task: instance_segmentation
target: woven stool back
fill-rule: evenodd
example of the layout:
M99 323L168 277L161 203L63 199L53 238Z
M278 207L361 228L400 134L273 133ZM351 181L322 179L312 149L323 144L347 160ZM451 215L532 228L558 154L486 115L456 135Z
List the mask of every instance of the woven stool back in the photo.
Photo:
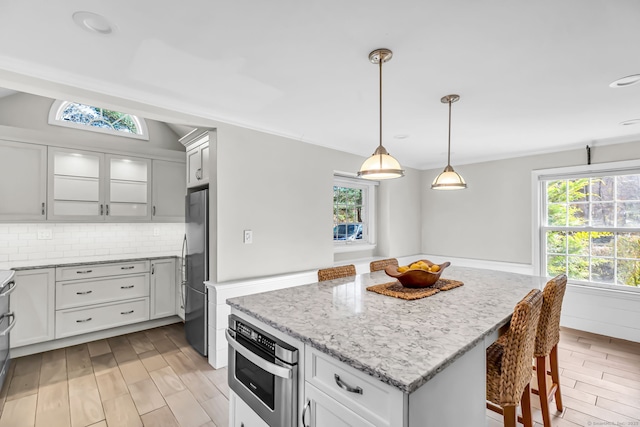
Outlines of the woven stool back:
M355 265L352 264L348 265L318 270L318 282L324 281L331 280L344 277L355 276L356 272Z
M566 290L567 278L565 274L560 274L547 282L543 291L543 304L537 331L534 357L544 357L549 355L554 346L558 344L560 337L559 333L562 302Z
M392 265L397 267L399 264L397 259L395 258L388 258L390 259L386 259L374 261L373 260L370 264L370 272L378 271L383 270L388 266Z
M536 332L543 301L542 294L539 290L533 289L515 307L507 337L505 342L501 368L500 393L500 405L504 407L510 405L515 406L519 405L524 388L531 380L531 364L535 343Z

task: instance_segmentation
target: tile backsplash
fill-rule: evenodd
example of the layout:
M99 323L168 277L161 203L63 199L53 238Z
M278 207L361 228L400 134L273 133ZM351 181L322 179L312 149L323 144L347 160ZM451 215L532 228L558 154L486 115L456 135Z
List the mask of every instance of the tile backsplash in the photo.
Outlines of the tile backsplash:
M0 268L61 263L85 262L142 257L167 256L180 255L185 229L184 223L47 223L0 224Z

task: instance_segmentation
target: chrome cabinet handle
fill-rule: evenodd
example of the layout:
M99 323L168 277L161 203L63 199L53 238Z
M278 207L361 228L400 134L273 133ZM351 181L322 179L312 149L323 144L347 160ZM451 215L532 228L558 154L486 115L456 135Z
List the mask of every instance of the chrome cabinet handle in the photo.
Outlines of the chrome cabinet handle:
M155 266L153 263L151 266L151 273L152 275L155 274Z
M11 318L11 320L8 326L2 331L0 331L0 336L4 336L10 332L14 327L16 322L16 317L14 313L13 312L10 312L3 314L0 316L0 320L4 318Z
M302 415L302 423L303 427L307 427L308 426L306 422L306 416L307 410L310 410L310 405L311 401L307 399L307 403L305 405Z
M6 285L4 286L10 285L9 288L1 293L0 294L0 298L11 294L15 289L16 285L15 281L11 281Z
M121 289L129 289L134 288L134 285L130 285L126 286L121 286Z
M76 271L77 274L88 274L92 272L92 270L86 270L82 271Z
M200 168L198 169L197 169L195 174L196 178L196 179L201 180L202 178L202 169Z
M109 206L108 204L104 206L106 206L106 216L109 216Z
M334 378L337 385L343 389L349 392L363 395L363 391L361 387L352 387L343 382L337 374L334 374Z
M45 215L45 202L42 202L42 207L41 214L44 215Z
M103 215L104 213L104 207L102 203L100 206L100 215Z
M86 291L76 292L77 295L84 295L91 294L92 292L92 290L88 290L90 291Z
M128 270L133 269L136 267L134 266L124 266L120 268L122 269L120 270Z
M91 316L90 318L78 320L76 320L76 323L83 323L88 322L92 320Z
M121 315L126 315L134 313L134 310L129 310L131 311L121 312Z
M156 214L156 206L153 206L152 209L152 215L155 216Z

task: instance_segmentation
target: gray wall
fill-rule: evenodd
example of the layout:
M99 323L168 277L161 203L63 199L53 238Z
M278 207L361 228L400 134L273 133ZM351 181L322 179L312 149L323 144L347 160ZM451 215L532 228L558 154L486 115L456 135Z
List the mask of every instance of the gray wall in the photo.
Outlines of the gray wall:
M532 170L581 165L586 164L586 149L581 149L489 162L453 167L465 178L469 189L461 191L437 191L429 189L431 182L441 169L422 172L423 197L422 202L422 252L427 254L528 264L532 264ZM592 147L592 164L627 160L640 158L640 142Z
M68 144L80 144L89 148L107 148L111 150L120 150L147 153L156 150L163 150L184 151L184 147L178 142L178 136L164 123L145 118L149 133L149 141L128 138L52 125L48 125L48 115L54 100L49 98L23 93L17 93L0 99L0 125L16 128L21 128L41 132L46 134L48 141L43 141L51 144L59 141Z
M379 190L380 213L378 225L378 249L374 253L360 252L337 255L334 261L333 245L330 233L332 226L332 191L334 171L357 171L365 158L256 131L221 124L217 130L217 235L218 239L217 282L309 270L331 266L336 262L376 255L395 255L417 253L420 249L420 195L419 191L420 173L409 168L406 178L381 183ZM242 243L244 229L253 230L253 243L249 245Z

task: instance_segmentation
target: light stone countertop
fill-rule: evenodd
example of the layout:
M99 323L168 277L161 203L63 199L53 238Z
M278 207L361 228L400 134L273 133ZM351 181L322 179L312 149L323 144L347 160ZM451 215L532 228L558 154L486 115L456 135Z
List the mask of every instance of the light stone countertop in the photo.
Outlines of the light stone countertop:
M394 280L382 271L329 281L229 299L229 305L343 362L407 393L414 391L466 352L509 321L515 305L533 288L543 289L547 278L497 271L450 266L443 272L442 278L463 281L463 286L412 302L367 291L366 287Z
M113 263L120 262L130 262L162 259L169 258L181 258L173 252L165 254L155 254L146 257L139 254L134 256L128 257L122 255L116 256L101 256L79 257L72 261L71 259L57 259L35 260L15 262L10 262L0 263L0 268L5 269L9 269L17 271L24 270L38 269L75 266Z

